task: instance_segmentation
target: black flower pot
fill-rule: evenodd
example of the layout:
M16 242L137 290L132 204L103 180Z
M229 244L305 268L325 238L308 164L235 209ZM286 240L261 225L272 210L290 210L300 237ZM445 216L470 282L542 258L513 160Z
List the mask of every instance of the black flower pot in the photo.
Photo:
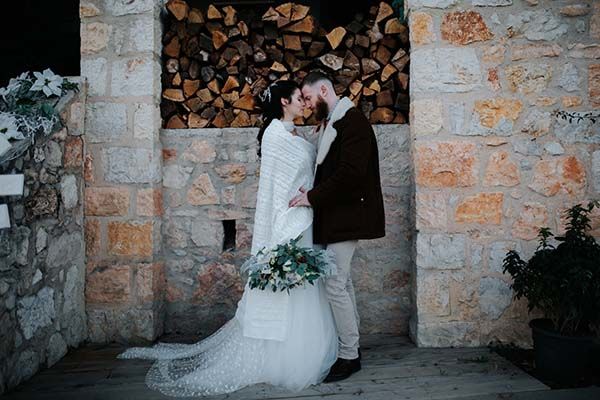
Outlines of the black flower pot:
M529 324L532 329L532 333L534 346L535 362L536 371L544 378L562 384L573 384L590 373L592 370L592 364L596 337L592 336L566 336L559 333L553 329L552 322L548 319L533 319Z

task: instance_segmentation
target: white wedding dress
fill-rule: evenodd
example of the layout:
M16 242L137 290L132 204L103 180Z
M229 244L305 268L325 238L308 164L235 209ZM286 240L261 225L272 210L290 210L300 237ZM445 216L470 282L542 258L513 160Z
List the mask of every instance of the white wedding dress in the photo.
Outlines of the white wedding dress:
M159 343L152 347L129 348L117 358L138 358L155 360L145 379L149 387L170 396L206 396L232 392L252 384L266 383L297 391L322 381L337 358L338 341L334 319L320 279L314 286L308 285L286 292L270 293L266 305L263 297L265 292L250 289L246 286L234 317L216 332L207 338L194 344ZM264 133L252 248L252 255L264 247L270 248L303 234L299 245L305 247L312 246L312 209L305 207L288 208L288 203L301 185L310 190L314 177L315 147L307 140L291 134L292 125L274 119Z

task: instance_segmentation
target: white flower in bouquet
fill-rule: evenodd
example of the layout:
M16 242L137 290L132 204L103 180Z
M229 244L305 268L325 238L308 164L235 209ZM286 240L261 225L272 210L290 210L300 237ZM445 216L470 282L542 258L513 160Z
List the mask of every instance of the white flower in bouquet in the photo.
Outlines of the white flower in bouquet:
M24 137L22 133L18 129L17 122L16 118L12 115L4 112L0 112L0 133L6 140L11 139L23 139Z
M63 82L63 78L60 76L55 74L48 68L41 73L39 72L34 72L36 80L30 89L30 91L43 91L46 96L49 97L53 95L59 96L62 94L62 90L61 86Z

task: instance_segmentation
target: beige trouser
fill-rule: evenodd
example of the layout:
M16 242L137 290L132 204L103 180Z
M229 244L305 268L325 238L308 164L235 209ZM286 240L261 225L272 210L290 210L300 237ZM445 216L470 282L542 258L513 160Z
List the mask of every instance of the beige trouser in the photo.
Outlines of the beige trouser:
M357 310L354 289L351 276L351 263L352 257L358 242L357 240L353 240L325 245L316 245L314 246L321 249L325 248L331 250L336 254L337 274L326 279L325 283L325 287L328 299L331 306L336 326L339 339L339 348L338 357L345 359L354 359L358 357L359 337L359 329L360 319Z

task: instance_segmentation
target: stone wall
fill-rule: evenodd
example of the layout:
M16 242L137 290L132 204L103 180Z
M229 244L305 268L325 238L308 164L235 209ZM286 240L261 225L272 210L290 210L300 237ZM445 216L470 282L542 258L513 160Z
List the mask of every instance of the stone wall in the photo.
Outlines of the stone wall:
M87 275L86 282L86 300L90 341L96 342L116 340L138 341L155 339L162 331L164 315L163 297L164 279L161 257L161 226L162 204L161 181L161 151L159 138L160 116L159 110L161 34L160 13L162 2L154 0L82 0L80 4L81 28L81 73L89 81L89 95L86 110L87 129L86 134L87 150L85 156L85 215Z
M259 164L256 154L256 128L243 129L209 129L163 130L161 135L163 144L163 185L165 210L163 232L167 287L167 311L165 331L170 332L207 335L233 316L243 288L238 269L248 256L251 246ZM353 261L353 273L359 310L362 317L361 331L365 333L407 333L411 303L410 290L412 259L412 241L414 221L411 217L413 189L408 127L404 125L383 125L375 127L379 144L387 223L387 236L379 240L361 242ZM230 232L226 224L235 225L235 233ZM233 249L226 235L236 242Z
M0 394L34 375L39 369L52 366L67 353L68 348L78 347L87 337L84 297L85 272L83 226L83 145L85 90L81 80L73 80L81 86L80 92L66 96L58 106L65 127L51 136L40 139L21 157L2 166L0 174L24 173L25 177L24 195L2 198L1 203L8 204L12 228L0 230Z
M546 226L559 233L565 228L560 213L577 202L600 197L600 125L568 123L554 117L553 110L588 111L600 108L600 3L591 1L507 0L410 0L411 64L411 121L416 187L416 283L414 289L416 311L411 322L411 335L419 346L475 346L497 341L528 345L530 341L529 318L524 302L513 301L509 277L502 273L502 261L508 249L519 249L527 258L535 251L537 227ZM596 218L593 229L600 235L600 222Z

